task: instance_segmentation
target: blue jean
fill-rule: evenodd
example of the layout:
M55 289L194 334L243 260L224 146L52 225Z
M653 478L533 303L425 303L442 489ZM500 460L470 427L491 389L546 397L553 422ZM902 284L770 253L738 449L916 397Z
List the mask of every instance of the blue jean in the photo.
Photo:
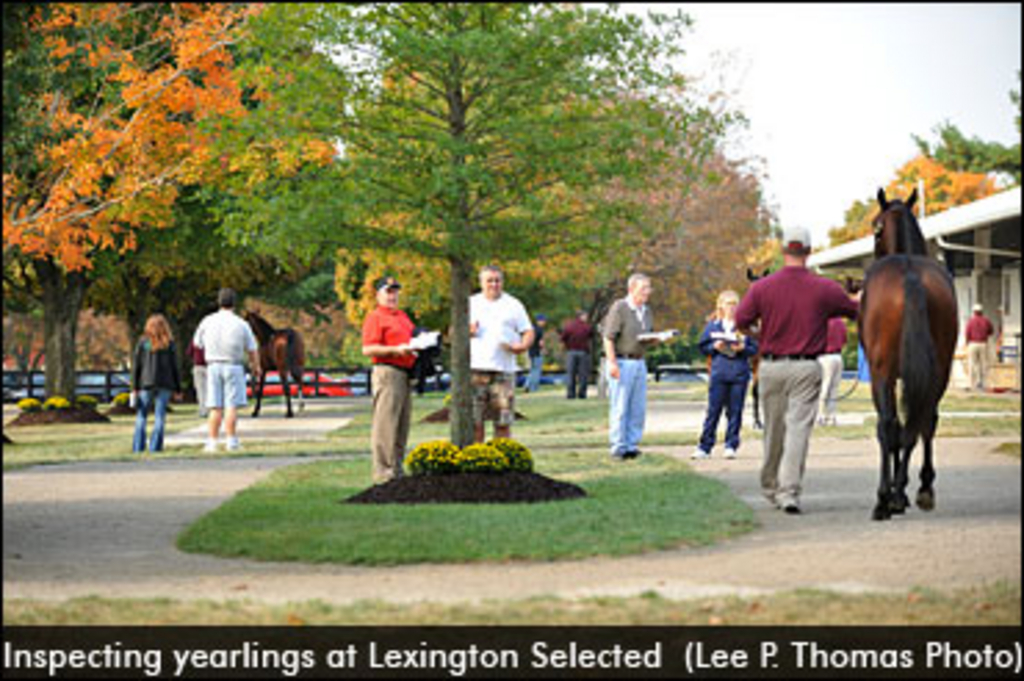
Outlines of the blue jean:
M543 360L542 356L530 357L530 369L527 381L526 390L528 392L535 392L539 389L542 372Z
M155 419L153 431L149 443L150 452L162 451L167 409L172 393L170 389L150 389L148 390L140 390L138 394L135 429L133 441L133 452L142 452L146 451L146 436L147 414L151 403L155 401Z
M725 440L726 447L735 450L739 449L743 407L749 381L725 381L712 378L709 388L709 402L699 446L704 452L710 452L715 445L717 426L724 406L727 418L727 426Z
M612 456L620 457L627 452L638 450L645 422L647 370L645 361L641 359L623 359L618 360L620 375L618 379L608 376L608 383L610 403L609 428L610 449Z

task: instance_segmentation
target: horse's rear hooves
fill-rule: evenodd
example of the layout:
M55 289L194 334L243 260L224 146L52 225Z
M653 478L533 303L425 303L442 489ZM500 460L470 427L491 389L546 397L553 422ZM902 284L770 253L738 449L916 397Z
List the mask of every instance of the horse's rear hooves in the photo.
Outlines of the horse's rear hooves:
M935 500L934 493L930 492L919 492L916 499L916 504L921 511L932 511L935 506Z
M876 521L889 520L891 517L891 512L887 505L879 505L874 508L872 515L872 519Z

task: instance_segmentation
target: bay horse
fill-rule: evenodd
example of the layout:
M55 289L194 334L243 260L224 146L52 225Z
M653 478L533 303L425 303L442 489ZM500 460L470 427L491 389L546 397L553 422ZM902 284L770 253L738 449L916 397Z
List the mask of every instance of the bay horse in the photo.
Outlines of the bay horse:
M878 415L877 436L881 452L880 480L872 518L882 521L905 511L909 503L906 493L910 456L919 437L922 441L924 454L916 503L921 510L932 511L935 503L932 441L938 424L938 405L947 387L958 333L957 301L951 276L942 265L928 255L926 243L912 209L917 198L916 188L905 203L898 199L888 201L882 188L877 195L880 211L873 221L875 260L865 274L858 324L859 335L870 369L873 402Z
M287 407L286 418L293 417L289 376L298 384L297 396L299 403L299 411L303 411L303 379L305 359L304 342L300 333L292 329L275 329L269 322L254 311L247 311L244 316L258 341L261 368L256 395L256 405L252 417L258 417L265 385L266 375L269 370L278 370Z

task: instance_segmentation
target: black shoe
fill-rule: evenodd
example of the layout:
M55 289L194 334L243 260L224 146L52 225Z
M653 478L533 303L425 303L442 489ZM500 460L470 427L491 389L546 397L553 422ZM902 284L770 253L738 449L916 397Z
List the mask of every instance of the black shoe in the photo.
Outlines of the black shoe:
M629 459L635 459L641 456L642 452L638 450L632 450L624 453L622 458Z
M783 506L783 511L788 514L793 515L798 515L802 513L800 507L795 503L789 503Z

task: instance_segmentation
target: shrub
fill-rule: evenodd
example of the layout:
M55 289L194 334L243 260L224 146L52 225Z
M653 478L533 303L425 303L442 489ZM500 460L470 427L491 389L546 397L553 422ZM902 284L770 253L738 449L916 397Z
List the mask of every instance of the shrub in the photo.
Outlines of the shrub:
M419 445L405 458L405 466L412 475L425 474L446 474L455 473L459 470L456 458L460 453L458 448L449 441L431 441Z
M122 392L117 395L112 399L111 404L115 406L120 406L125 407L129 405L130 401L130 392Z
M42 404L38 399L32 398L25 398L17 402L17 406L20 411L29 413L41 411L42 409Z
M487 443L504 454L508 462L508 470L519 472L531 472L533 469L533 462L532 455L529 449L517 441L509 438L494 438Z
M75 404L76 408L90 410L95 410L100 402L94 396L84 395L80 395L75 397Z
M54 410L64 410L71 409L71 405L70 401L63 397L58 396L47 399L43 404L42 408L47 411Z
M509 461L503 452L488 444L473 444L462 450L457 456L458 472L463 473L475 472L484 473L500 473L509 471Z

